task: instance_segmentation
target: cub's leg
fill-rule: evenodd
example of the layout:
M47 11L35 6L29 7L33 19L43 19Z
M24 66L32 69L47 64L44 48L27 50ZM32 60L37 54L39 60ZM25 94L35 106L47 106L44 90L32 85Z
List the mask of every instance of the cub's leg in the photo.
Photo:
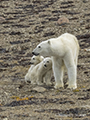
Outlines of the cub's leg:
M36 77L37 80L36 81L38 85L43 85L43 76L39 74L37 78Z
M46 85L52 85L51 80L52 70L51 69L48 71L47 72L45 75L45 78L44 76L45 81L44 81Z

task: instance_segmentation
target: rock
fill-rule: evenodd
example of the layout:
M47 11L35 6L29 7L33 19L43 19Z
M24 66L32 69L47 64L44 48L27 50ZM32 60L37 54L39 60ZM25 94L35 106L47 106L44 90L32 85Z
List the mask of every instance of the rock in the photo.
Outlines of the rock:
M4 22L5 20L5 18L4 17L0 17L0 23Z
M3 111L0 107L0 112L2 112ZM1 107L2 105L3 104L0 105Z
M90 49L84 49L85 51L90 52Z
M47 90L43 87L36 87L32 89L35 91L38 92L45 92Z
M87 3L89 1L87 0L83 0L83 3Z
M9 120L6 118L2 119L5 120Z
M69 19L65 17L62 17L58 19L57 24L62 25L69 23Z

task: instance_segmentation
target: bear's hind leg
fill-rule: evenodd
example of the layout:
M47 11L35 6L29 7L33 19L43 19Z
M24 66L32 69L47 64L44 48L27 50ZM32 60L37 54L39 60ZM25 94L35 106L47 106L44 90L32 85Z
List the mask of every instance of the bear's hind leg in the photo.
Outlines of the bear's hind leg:
M69 81L68 82L68 88L72 89L76 89L77 87L76 79L77 73L77 67L72 54L70 53L66 55L64 59L64 62L66 66L68 74Z

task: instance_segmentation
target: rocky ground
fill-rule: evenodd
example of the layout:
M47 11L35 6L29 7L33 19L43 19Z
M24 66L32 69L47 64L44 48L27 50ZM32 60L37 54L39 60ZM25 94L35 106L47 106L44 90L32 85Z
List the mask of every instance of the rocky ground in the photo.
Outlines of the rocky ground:
M90 120L90 51L88 51L90 48L90 0L0 0L0 120L58 120ZM48 87L49 86L34 86L30 84L25 84L21 81L24 81L24 77L27 71L30 66L30 59L32 55L31 53L38 43L47 39L59 36L66 32L68 32L77 36L80 46L80 51L78 65L78 73L77 78L78 88L75 90L62 89L56 90L53 87L55 83L53 78L52 81L53 85ZM60 18L64 18L62 17L67 18L67 23L60 22ZM64 81L68 80L67 79L67 75L65 75Z

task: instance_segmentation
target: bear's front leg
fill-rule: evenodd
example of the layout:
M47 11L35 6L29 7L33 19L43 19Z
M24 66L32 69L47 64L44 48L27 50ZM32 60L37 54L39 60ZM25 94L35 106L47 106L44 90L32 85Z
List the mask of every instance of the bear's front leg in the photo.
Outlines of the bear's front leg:
M51 78L52 70L51 70L47 71L47 73L45 75L45 79L44 83L48 86L52 85L51 80Z
M30 77L28 72L25 76L25 83L29 83L27 82L30 81Z
M74 60L73 55L70 53L69 53L65 56L64 61L64 62L67 68L68 76L69 79L68 84L68 88L72 89L76 89L77 87L76 79L77 73L77 67Z
M36 85L37 84L36 81L31 80L31 84Z
M43 79L42 75L40 75L38 76L36 81L38 85L43 85Z
M63 62L59 57L59 60L55 58L53 58L53 70L56 84L55 84L54 88L56 89L63 88L64 87L63 80L63 73L64 71Z

